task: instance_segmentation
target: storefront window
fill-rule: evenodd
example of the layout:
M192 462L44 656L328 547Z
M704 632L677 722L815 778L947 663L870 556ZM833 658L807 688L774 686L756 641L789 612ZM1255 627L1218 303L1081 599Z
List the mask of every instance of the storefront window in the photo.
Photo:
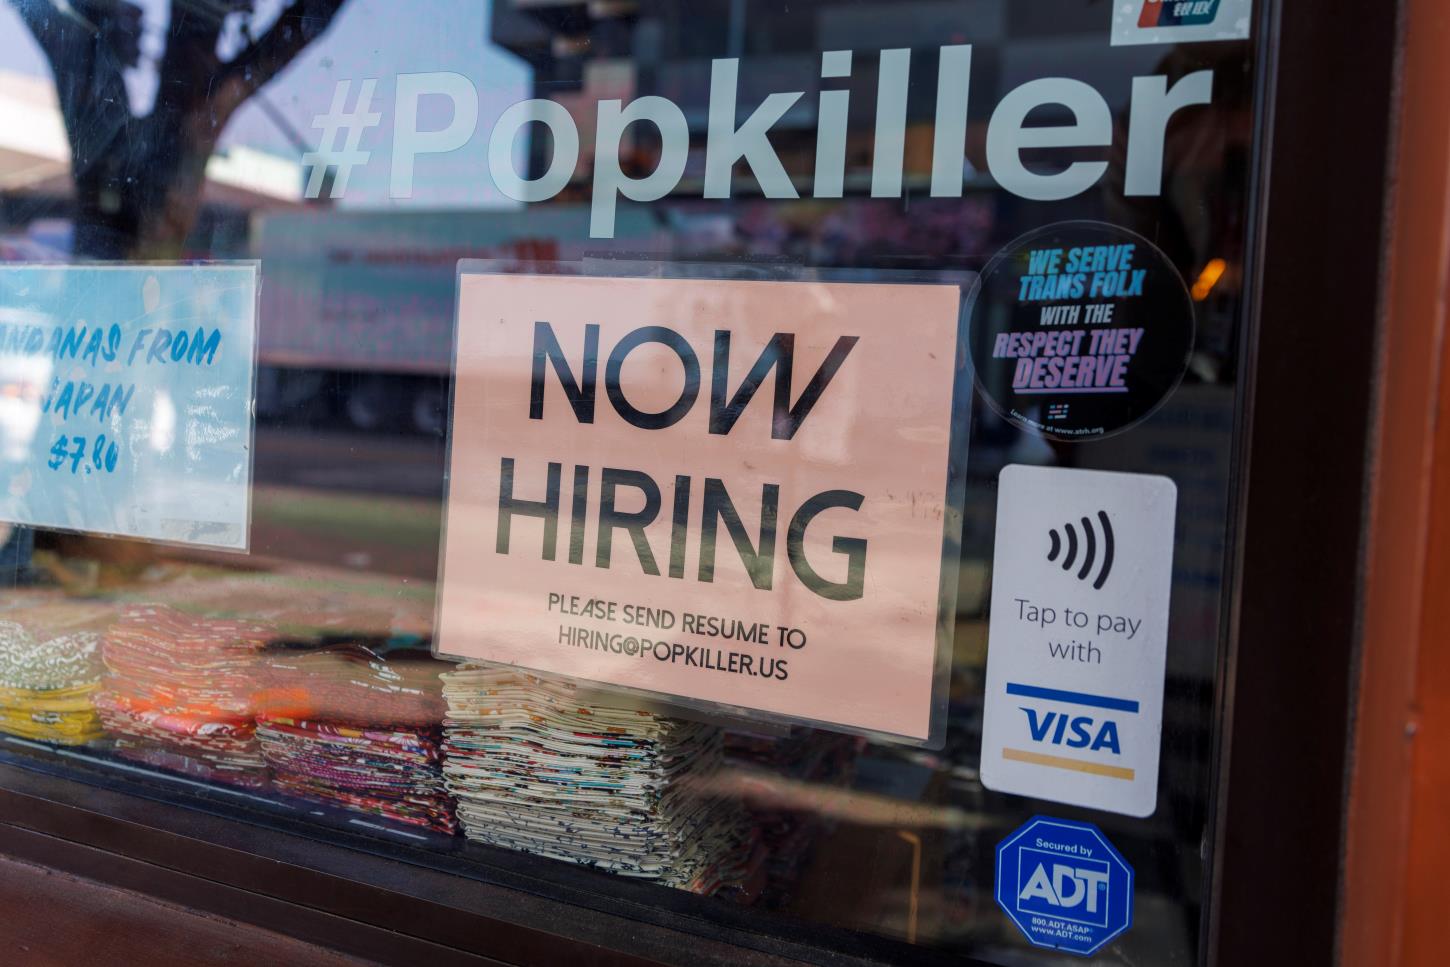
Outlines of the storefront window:
M377 852L485 880L506 869L542 893L587 867L587 894L690 892L689 913L840 949L867 935L902 962L918 948L997 964L1048 962L1053 947L1127 965L1199 963L1204 934L1240 369L1256 79L1249 0L1116 4L1103 0L760 3L309 0L236 4L15 0L0 6L0 520L0 755L5 761L322 839L363 835Z

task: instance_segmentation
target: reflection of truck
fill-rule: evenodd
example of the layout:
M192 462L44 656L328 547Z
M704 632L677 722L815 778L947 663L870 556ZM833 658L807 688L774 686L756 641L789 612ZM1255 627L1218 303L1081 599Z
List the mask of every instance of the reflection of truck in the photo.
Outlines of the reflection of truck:
M651 216L641 210L622 210L615 240L589 240L587 208L559 206L510 211L384 212L295 211L258 215L253 226L254 245L263 269L257 409L259 417L291 420L301 416L340 416L356 428L405 427L432 434L442 431L450 364L456 269L459 259L577 259L594 250L660 251L666 244Z

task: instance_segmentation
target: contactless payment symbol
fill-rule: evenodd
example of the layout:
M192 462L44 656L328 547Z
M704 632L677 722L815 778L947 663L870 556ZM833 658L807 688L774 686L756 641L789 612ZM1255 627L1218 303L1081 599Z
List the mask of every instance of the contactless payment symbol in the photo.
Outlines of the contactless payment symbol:
M1056 527L1048 531L1051 543L1046 560L1055 563L1061 559L1061 570L1072 572L1079 559L1079 527L1082 534L1083 549L1080 568L1075 572L1079 581L1091 581L1094 590L1101 590L1111 573L1115 554L1115 541L1111 518L1105 510L1098 510L1096 516L1097 524L1091 516L1082 516L1076 526L1073 522L1066 523L1062 529L1066 536L1066 552L1063 551L1064 543ZM1101 534L1101 562L1096 573L1093 566L1098 562L1099 530Z
M997 848L996 877L996 901L1032 945L1087 957L1132 926L1134 870L1094 824L1037 816L1009 836Z
M980 771L983 784L996 791L1139 816L1150 815L1156 807L1177 490L1172 480L1161 476L1009 464L999 475L998 499Z

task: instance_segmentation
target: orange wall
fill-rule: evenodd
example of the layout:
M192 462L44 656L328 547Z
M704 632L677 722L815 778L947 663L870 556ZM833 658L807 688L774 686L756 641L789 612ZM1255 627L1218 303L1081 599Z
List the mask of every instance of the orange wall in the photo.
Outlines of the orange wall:
M1378 433L1371 503L1359 692L1350 784L1341 934L1341 962L1348 966L1403 967L1444 963L1443 929L1450 910L1450 889L1441 871L1450 867L1450 560L1450 352L1446 342L1447 301L1450 297L1450 5L1443 0L1404 0L1401 97L1390 242L1385 268L1387 286L1380 370Z
M1426 569L1426 595L1411 721L1414 727L1403 927L1403 964L1442 964L1446 962L1445 931L1450 911L1450 775L1450 515L1450 378L1450 344L1442 343L1439 393L1429 532L1430 551Z

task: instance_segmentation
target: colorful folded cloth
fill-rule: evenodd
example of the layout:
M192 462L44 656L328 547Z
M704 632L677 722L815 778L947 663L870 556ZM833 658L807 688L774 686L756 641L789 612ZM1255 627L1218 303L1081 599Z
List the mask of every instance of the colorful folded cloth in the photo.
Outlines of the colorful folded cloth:
M266 688L257 696L258 736L278 789L301 798L448 833L456 832L456 824L440 771L440 726L444 709L439 672L452 666L434 659L428 651L404 644L338 643L271 646L263 657L260 674Z
M755 852L755 836L746 816L735 804L706 789L723 764L721 732L712 726L670 718L645 710L589 701L572 682L523 673L513 669L465 665L442 676L449 711L445 720L444 775L467 837L480 842L569 861L707 894L738 884L748 874Z
M104 636L101 649L107 672L95 702L103 724L120 755L191 776L260 789L268 784L267 768L255 735L255 694L259 687L259 653L272 635L267 627L250 623L194 617L162 605L125 607L119 621Z
M261 681L265 687L255 696L258 715L364 726L404 726L416 729L437 729L445 711L438 675L453 665L435 660L426 649L354 642L343 642L320 645L271 645L261 658Z
M277 789L299 798L381 817L388 820L450 833L457 829L445 789L440 769L440 750L436 735L417 730L382 730L283 718L259 718L257 735Z
M0 621L0 731L31 739L67 745L85 744L102 736L100 721L91 698L98 689L103 670L98 648L100 635L92 631L77 631L40 641L23 626L13 621Z

